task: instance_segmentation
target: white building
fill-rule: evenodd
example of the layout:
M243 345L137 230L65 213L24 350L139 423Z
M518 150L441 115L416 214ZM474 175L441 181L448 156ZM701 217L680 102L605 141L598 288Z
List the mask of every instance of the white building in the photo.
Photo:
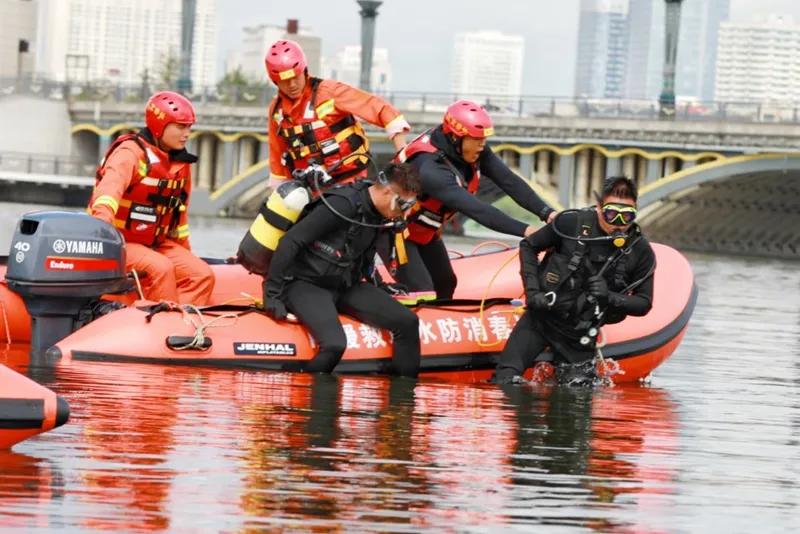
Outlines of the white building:
M122 83L141 83L146 71L151 82L158 82L159 73L168 61L179 64L181 36L181 0L40 0L38 23L39 28L36 50L37 75L58 80L105 80ZM193 41L192 79L195 87L215 84L217 80L217 28L215 0L197 0Z
M682 2L675 88L675 96L700 100L712 100L714 93L714 70L718 48L718 31L721 22L728 20L731 0L692 0ZM628 11L628 37L625 83L625 97L637 99L657 99L662 89L665 31L665 2L661 0L630 0Z
M454 57L451 89L459 98L478 99L486 95L500 95L517 97L521 94L524 51L524 37L517 35L511 35L493 31L481 31L455 34Z
M323 60L322 77L334 79L358 88L360 82L361 48L357 44L340 48L332 58ZM370 82L371 92L378 94L388 94L391 90L391 65L389 59L388 48L374 48Z
M252 80L266 80L265 59L266 53L273 43L280 39L290 39L299 43L305 53L310 75L319 76L321 72L321 39L313 34L309 28L297 26L297 21L290 21L286 25L262 24L242 28L242 38L239 46L227 54L225 68L225 73L240 69L244 75Z
M625 67L627 52L627 0L581 0L576 70L575 94L582 97L597 98L620 98L624 93Z
M771 101L796 102L800 100L800 27L791 17L773 16L753 23L735 23L729 22L722 24L720 31L720 46L717 64L716 99L722 101Z
M0 0L0 78L15 78L20 75L30 74L33 69L33 61L36 30L36 11L37 5L36 1L14 0Z

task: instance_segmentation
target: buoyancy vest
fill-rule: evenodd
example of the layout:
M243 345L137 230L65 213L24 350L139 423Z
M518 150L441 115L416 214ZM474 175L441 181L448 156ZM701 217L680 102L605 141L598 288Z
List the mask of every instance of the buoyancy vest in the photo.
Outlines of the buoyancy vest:
M368 159L357 154L366 154L370 146L362 126L351 113L336 113L335 103L333 98L317 103L317 91L322 79L310 77L311 95L301 119L293 119L285 114L281 107L281 95L277 96L271 111L272 119L278 124L278 135L286 141L287 148L282 157L284 165L291 171L308 167L312 160L324 166L337 182L343 183L361 174L367 167Z
M560 246L548 251L539 270L539 283L541 292L555 292L556 298L551 310L545 316L551 319L546 322L568 337L576 339L584 335L590 326L598 326L595 305L588 297L587 288L587 280L598 273L606 266L603 275L611 292L623 292L630 284L627 265L631 250L638 240L640 233L635 225L627 237L627 243L621 248L616 248L609 242L589 242L562 238ZM600 229L594 208L585 208L576 213L576 227L572 235L590 238L604 235ZM606 322L614 322L611 317L606 317Z
M441 235L443 224L455 215L456 211L448 209L438 198L427 195L423 193L418 196L418 201L407 218L408 224L405 234L405 239L420 244L429 244L434 237ZM458 185L474 196L478 191L480 179L480 172L478 163L471 165L473 175L466 179L441 150L431 142L431 135L434 130L430 129L414 139L396 155L395 161L401 163L409 161L418 154L423 153L437 154L440 161L446 165L456 177Z
M372 244L377 234L377 229L351 223L347 226L330 233L312 243L304 253L300 255L291 275L297 279L302 279L327 288L333 289L354 284L361 277L363 265L361 260L372 261L363 257L367 247L359 247L360 244L367 243ZM323 193L328 200L333 196L345 198L355 210L354 220L366 221L367 188L372 184L366 180L349 185L331 188ZM322 205L322 199L317 199L307 206L306 213Z
M109 147L96 173L96 184L102 180L105 173L105 164L112 153L125 142L134 142L142 150L144 159L140 159L135 170L136 174L120 200L112 223L118 228L125 238L126 242L142 244L148 246L158 245L168 237L181 238L183 230L178 227L181 212L185 210L188 197L188 185L190 178L189 164L183 165L177 172L171 173L169 161L162 161L156 150L140 133L120 135ZM187 163L194 161L194 156L187 154L190 158Z

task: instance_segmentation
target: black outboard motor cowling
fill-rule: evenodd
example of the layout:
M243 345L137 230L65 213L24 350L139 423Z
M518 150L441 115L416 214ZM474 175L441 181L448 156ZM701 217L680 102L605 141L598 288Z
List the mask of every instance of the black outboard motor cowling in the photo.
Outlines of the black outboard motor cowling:
M80 326L81 311L101 295L129 291L132 287L126 275L124 239L115 227L85 213L60 211L41 211L24 214L17 226L11 243L6 278L8 286L22 297L31 318L31 355L41 354Z

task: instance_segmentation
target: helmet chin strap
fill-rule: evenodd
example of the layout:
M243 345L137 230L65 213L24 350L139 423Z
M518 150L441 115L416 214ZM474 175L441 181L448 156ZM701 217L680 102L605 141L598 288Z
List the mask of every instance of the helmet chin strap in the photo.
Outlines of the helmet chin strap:
M455 140L454 146L455 146L457 153L463 157L463 137L457 137Z

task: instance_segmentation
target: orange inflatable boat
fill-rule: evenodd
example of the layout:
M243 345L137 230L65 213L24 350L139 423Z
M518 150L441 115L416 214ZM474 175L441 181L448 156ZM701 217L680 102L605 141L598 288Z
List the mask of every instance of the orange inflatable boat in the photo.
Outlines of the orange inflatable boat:
M19 442L62 425L67 422L69 415L69 407L66 401L48 389L0 364L0 450L8 449Z
M315 342L300 323L274 321L247 304L247 295L260 295L260 278L246 273L240 266L214 265L217 279L213 305L204 308L178 307L157 311L151 303L141 303L103 316L60 341L48 351L49 355L69 360L121 361L241 367L298 372L316 353ZM483 381L491 376L496 359L519 316L520 309L509 301L523 294L516 251L507 250L454 259L453 264L460 283L454 301L422 303L412 307L419 317L422 354L421 375ZM671 355L680 342L693 311L697 294L691 267L680 253L666 246L654 244L658 265L655 277L654 308L645 317L631 317L620 323L603 328L604 356L618 363L622 372L614 377L615 382L631 382L645 377ZM391 359L391 342L389 334L341 315L348 341L347 350L335 371L345 373L383 372Z

